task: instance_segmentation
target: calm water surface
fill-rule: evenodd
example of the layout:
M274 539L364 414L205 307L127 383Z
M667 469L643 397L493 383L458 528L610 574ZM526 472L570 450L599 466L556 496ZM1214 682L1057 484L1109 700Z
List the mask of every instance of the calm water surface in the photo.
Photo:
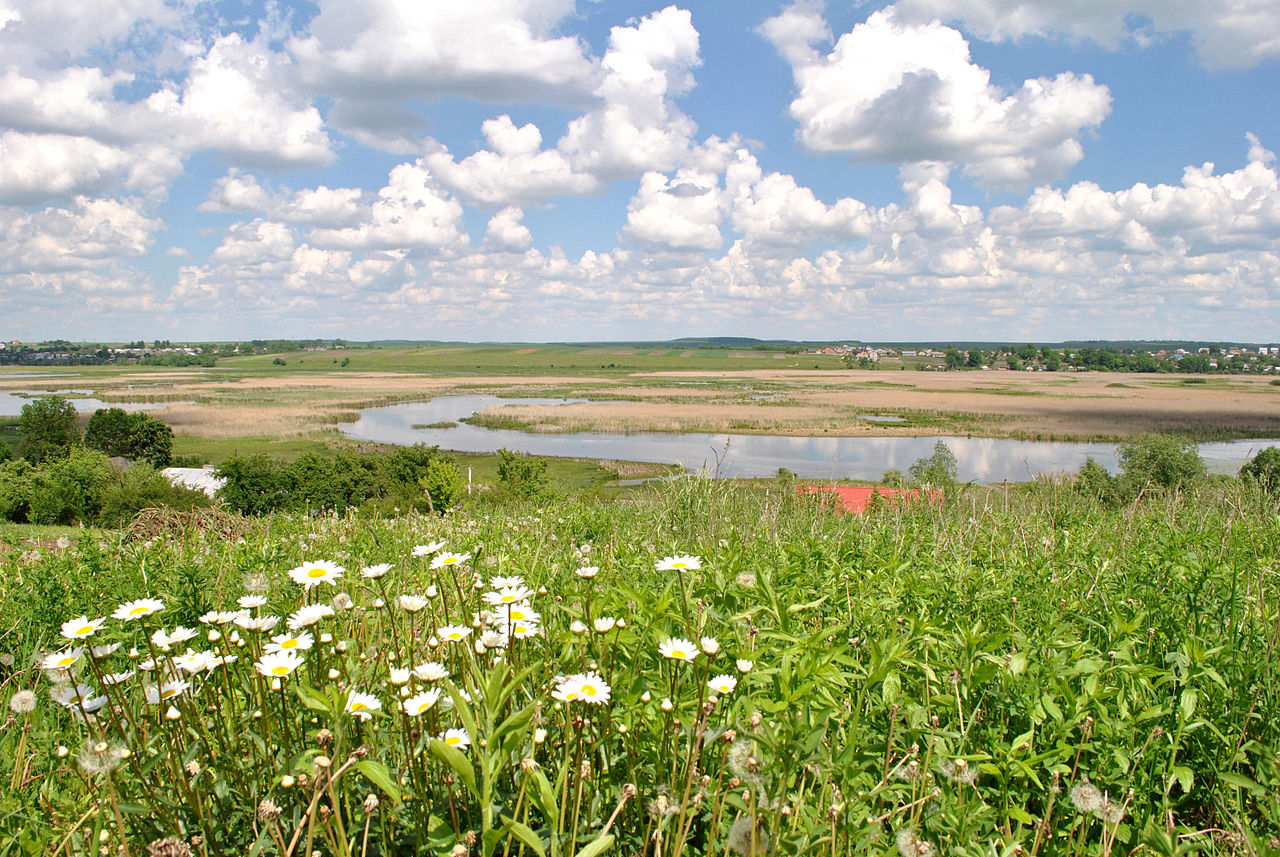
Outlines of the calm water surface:
M80 414L90 413L100 408L115 407L130 411L164 407L164 404L129 403L125 404L108 404L98 399L85 396L92 390L66 390L58 393L59 396L71 402ZM20 416L23 406L38 399L52 396L49 392L21 391L0 392L0 417Z
M625 460L679 464L690 470L715 471L719 459L721 476L772 476L782 467L808 478L879 479L886 469L906 470L917 459L930 455L937 440L945 441L958 458L958 476L961 481L993 482L1030 480L1037 473L1077 471L1090 456L1113 472L1116 468L1115 444L1103 443L1042 442L984 438L946 437L787 437L766 435L578 432L546 434L490 429L464 424L448 428L413 428L435 423L457 421L485 408L509 404L566 404L585 400L529 398L512 399L486 395L440 397L425 403L407 403L363 410L357 422L342 426L347 438L402 445L423 443L461 452L492 453L501 447L537 455ZM1201 444L1200 450L1211 472L1232 473L1261 448L1280 444L1277 440L1242 440Z

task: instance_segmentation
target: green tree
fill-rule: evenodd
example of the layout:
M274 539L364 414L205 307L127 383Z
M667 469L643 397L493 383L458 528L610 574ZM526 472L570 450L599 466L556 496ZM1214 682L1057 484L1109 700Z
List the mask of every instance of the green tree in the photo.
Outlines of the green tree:
M1062 356L1060 352L1055 349L1051 349L1044 345L1041 349L1041 358L1047 371L1058 371L1061 366Z
M1262 450L1242 467L1239 472L1240 478L1253 480L1265 490L1273 494L1280 494L1280 447L1269 447Z
M133 422L129 413L120 408L97 409L89 420L83 439L84 445L89 448L98 450L110 456L131 457L132 446L131 441Z
M932 455L918 459L908 468L908 473L913 483L917 485L952 490L956 486L958 466L956 457L944 441L936 441Z
M108 457L100 452L75 446L65 457L48 463L33 474L30 519L35 524L58 524L93 523L98 519L107 489L118 477Z
M957 369L964 365L965 361L965 356L957 349L953 346L948 346L944 353L945 364L947 369Z
M173 432L169 426L160 420L145 414L133 414L133 427L130 438L131 459L146 461L156 468L168 467L172 458Z
M457 505L465 495L466 488L457 465L441 457L435 457L429 461L426 474L419 479L419 484L429 499L431 509L441 514Z
M542 457L529 456L502 448L498 450L499 459L498 474L499 483L516 496L525 499L536 497L544 493L547 487L547 460Z
M271 458L263 454L229 457L215 471L216 475L226 481L215 497L231 508L243 514L254 515L281 508L287 494L281 483L280 466Z
M1165 434L1144 434L1117 446L1117 451L1122 477L1132 492L1147 486L1166 488L1184 487L1206 475L1206 468L1195 441L1186 438Z
M76 410L69 401L55 396L35 400L22 408L19 424L20 439L19 454L35 463L65 457L73 445L80 440Z
M975 368L985 364L987 362L985 353L979 348L975 347L969 349L966 355L966 365Z
M85 446L103 452L109 456L120 456L135 460L144 460L156 468L168 467L172 457L173 431L167 424L144 413L129 413L119 408L97 409L90 419L84 438Z

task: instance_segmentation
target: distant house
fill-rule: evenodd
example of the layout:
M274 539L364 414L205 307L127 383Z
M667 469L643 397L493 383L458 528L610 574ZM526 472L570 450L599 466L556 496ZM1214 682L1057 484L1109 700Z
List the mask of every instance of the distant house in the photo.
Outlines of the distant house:
M896 488L878 486L858 487L846 487L807 485L800 485L796 490L799 496L811 495L825 500L831 498L840 511L855 514L863 514L871 503L878 502L888 506L898 507L923 501L931 503L941 503L943 499L943 492L939 490L928 490L922 493L920 489Z

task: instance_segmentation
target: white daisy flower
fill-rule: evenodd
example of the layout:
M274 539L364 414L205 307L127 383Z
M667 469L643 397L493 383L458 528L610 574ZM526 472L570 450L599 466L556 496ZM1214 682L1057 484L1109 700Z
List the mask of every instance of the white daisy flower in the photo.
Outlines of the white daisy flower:
M740 673L747 673L754 667L754 662L750 660L740 658L736 660L736 667Z
M294 633L290 633L273 636L272 641L264 646L264 653L270 653L293 650L310 650L314 644L314 637L309 632L300 631Z
M520 576L497 576L490 579L489 585L492 589L499 590L505 588L511 588L524 586L525 582L524 578Z
M714 656L720 651L720 645L714 637L704 636L700 640L700 646L702 651L709 656Z
M266 597L259 595L246 595L239 598L237 602L241 608L250 609L258 608L266 605L267 601Z
M397 606L409 613L415 613L420 611L425 608L428 602L427 597L416 595L400 595L397 599Z
M126 602L118 606L112 614L112 618L125 621L130 621L152 615L164 609L164 603L158 599L145 598Z
M448 670L444 665L434 662L426 662L413 668L413 674L419 681L430 682L439 681L447 678L449 674Z
M433 541L426 544L414 546L411 556L418 557L424 557L429 556L441 550L445 545L445 541Z
M470 553L459 554L446 552L439 554L433 558L430 564L430 569L437 570L443 568L463 564L472 557Z
M309 589L321 583L333 584L346 573L343 567L330 561L315 561L301 565L290 570L288 574L293 581Z
M681 638L670 638L659 645L659 654L663 657L671 659L692 662L699 654L698 650L691 641Z
M48 671L66 671L77 662L84 651L84 647L78 647L67 651L54 653L45 656L41 663L41 669Z
M389 677L390 683L394 686L403 686L407 684L411 674L411 670L407 668L389 668Z
M304 663L304 658L295 651L276 651L265 655L253 665L262 676L274 678L286 677L290 675Z
M163 681L159 686L153 685L145 687L144 694L148 704L157 704L167 701L182 694L191 687L190 683L184 680Z
M86 615L75 618L62 623L61 633L64 638L71 640L83 639L94 634L106 620L106 617L89 620Z
M371 719L375 711L381 710L382 704L376 696L352 689L349 693L344 711L366 722Z
M708 688L715 691L720 694L727 694L733 691L736 687L738 680L734 677L726 674L722 674L714 677L707 682Z
M472 633L472 629L468 627L452 625L445 625L436 630L437 635L442 641L453 642L459 642Z
M456 728L447 730L437 738L448 746L464 751L470 746L471 742L469 735L464 729L458 729Z
M574 573L581 578L586 579L594 578L599 573L599 567L595 566L586 566L578 568Z
M298 630L315 624L324 618L333 616L336 612L331 606L323 604L314 604L301 607L289 617L286 624L292 630Z
M617 618L604 616L596 618L593 622L594 629L597 633L604 634L614 629L617 624Z
M406 714L412 717L418 716L435 706L440 697L440 691L436 689L429 689L403 700L402 706Z
M688 555L677 555L666 557L655 563L655 569L659 571L669 571L673 570L683 573L689 571L701 569L702 565L700 557Z
M368 579L375 579L384 576L393 566L388 563L384 563L364 567L361 570L361 577Z

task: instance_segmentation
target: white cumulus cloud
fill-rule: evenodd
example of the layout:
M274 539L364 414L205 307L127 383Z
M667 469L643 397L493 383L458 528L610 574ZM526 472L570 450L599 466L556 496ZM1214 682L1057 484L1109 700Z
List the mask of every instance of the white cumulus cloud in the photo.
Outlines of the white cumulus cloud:
M1159 37L1177 33L1189 33L1201 60L1213 68L1245 68L1280 57L1280 6L1270 0L1203 0L1199 2L1171 2L1167 0L1118 0L1109 3L1092 0L901 0L896 5L903 17L921 23L936 19L958 22L976 36L990 42L1032 36L1059 36L1090 40L1114 49L1127 41L1143 45Z
M812 43L827 28L815 6L794 6L764 24L762 30L792 66L798 92L790 107L802 143L814 153L848 153L855 159L893 162L935 160L958 162L979 181L991 185L1025 184L1057 177L1083 157L1080 134L1102 122L1110 112L1110 91L1087 75L1064 72L1053 78L1029 79L1011 93L991 84L990 72L972 62L967 42L959 31L935 21L919 24L902 21L892 7L874 13L837 40L830 54L821 54Z

